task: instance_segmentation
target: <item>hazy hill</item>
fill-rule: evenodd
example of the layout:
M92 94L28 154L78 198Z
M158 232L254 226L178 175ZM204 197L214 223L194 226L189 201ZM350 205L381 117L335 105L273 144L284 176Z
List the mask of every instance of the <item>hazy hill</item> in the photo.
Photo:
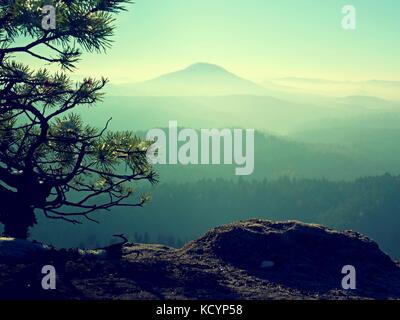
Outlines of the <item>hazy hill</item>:
M364 126L369 127L366 123L377 123L378 128L395 128L400 122L396 120L395 114L380 116L376 113L372 116L361 116L350 108L347 113L340 114L333 108L328 109L307 105L292 103L266 96L221 96L217 97L108 97L103 104L97 106L95 111L91 109L83 109L84 118L100 128L109 117L114 117L109 128L113 130L130 130L144 134L151 128L166 128L170 120L176 120L180 128L254 128L261 132L295 132L286 139L274 134L265 137L261 134L256 136L255 160L255 174L250 178L278 177L284 175L313 178L322 177L347 180L367 175L378 175L386 172L397 173L398 169L396 153L390 154L397 145L388 132L388 138L381 136L384 140L380 141L379 134L369 141L365 135L365 143L372 142L378 147L387 147L388 157L376 159L379 153L371 154L350 141L355 141L349 130L341 130L345 125L337 126L338 121L349 126L353 134L362 137L357 128ZM233 178L234 166L165 166L159 168L162 181L192 181L207 177L216 177ZM331 134L326 128L335 128ZM327 118L337 120L322 120ZM351 117L352 113L358 117ZM293 131L298 127L300 131Z
M400 101L400 81L371 80L367 81L336 81L321 79L315 79L295 77L287 77L285 78L271 79L267 81L263 82L263 86L269 89L285 92L309 94L315 95L340 96L372 96L390 100Z
M230 95L226 96L201 96L195 97L181 96L174 97L170 96L164 97L117 97L107 96L104 101L93 109L81 108L81 112L87 121L96 126L103 126L108 118L113 118L110 128L117 130L147 130L152 128L167 127L170 120L176 120L180 126L194 128L224 128L228 127L245 128L252 128L268 132L286 133L312 121L318 121L329 118L345 118L357 116L365 113L365 111L342 104L321 106L308 103L293 102L268 96L242 95Z
M268 92L266 89L248 80L242 78L234 74L219 66L206 63L196 63L182 70L163 75L159 77L141 83L111 86L108 94L113 95L134 96L132 95L145 96L205 96L228 95L239 95L243 94L250 95L262 95Z
M345 97L336 99L337 102L354 107L355 106L360 108L375 109L373 110L387 111L400 110L400 103L396 103L388 100L370 96L349 96Z
M253 175L240 177L241 179L260 180L265 178L276 179L285 176L300 178L325 178L333 180L350 180L361 176L370 175L378 175L387 172L399 172L393 167L389 167L386 162L378 163L370 160L368 155L358 153L349 147L334 146L321 144L305 143L298 142L281 137L266 135L260 132L256 132L255 139L255 163ZM177 181L182 182L191 182L198 181L205 178L223 178L231 180L240 178L234 174L237 166L233 165L190 165L186 166L182 165L160 165L156 167L162 181L165 182Z
M385 164L386 168L392 168L398 171L400 160L400 149L398 141L400 140L400 115L397 113L388 113L390 112L373 115L367 115L346 119L329 119L322 121L316 121L305 124L297 131L291 133L290 137L297 141L302 141L306 143L325 144L347 147L376 163Z

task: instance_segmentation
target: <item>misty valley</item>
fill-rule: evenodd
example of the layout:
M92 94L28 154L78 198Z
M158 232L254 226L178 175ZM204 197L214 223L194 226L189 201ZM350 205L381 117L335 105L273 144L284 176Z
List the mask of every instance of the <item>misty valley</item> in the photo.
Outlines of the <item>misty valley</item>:
M112 116L109 129L136 130L137 136L144 137L154 130L165 144L165 152L155 153L163 159L156 166L161 183L152 188L138 186L138 190L151 193L153 201L139 210L114 208L111 213L100 213L101 224L86 223L72 226L45 220L32 230L34 237L59 247L74 246L89 248L110 243L113 233L123 233L135 242L158 243L179 247L201 235L212 227L242 219L259 218L278 220L292 219L321 224L341 229L352 229L366 234L378 242L383 249L394 257L400 256L397 244L399 240L398 228L400 204L397 197L400 154L398 143L400 136L400 103L369 97L354 96L343 99L325 99L304 95L299 99L296 93L268 91L255 93L246 82L240 86L250 94L237 96L232 88L231 95L211 96L156 96L158 91L174 82L174 88L190 86L184 90L188 95L192 87L202 87L195 82L206 74L209 79L216 77L229 88L235 76L218 67L202 64L163 78L162 83L146 83L147 95L154 91L154 96L113 96L110 92L103 104L96 106L96 113L92 114L90 109L80 111L83 118L100 127ZM229 133L232 128L250 128L257 128L254 135L254 172L247 176L235 176L235 163L220 165L216 164L224 161L224 130ZM214 128L219 134L209 138L210 159L219 154L220 158L209 165L200 163L201 128ZM184 128L193 128L191 135L197 138L197 153L186 148L191 140ZM175 118L176 126L172 133L167 124ZM169 164L171 149L176 156L176 163ZM181 164L178 157L184 150L185 161ZM144 85L132 85L131 92ZM197 154L199 160L190 161ZM312 103L303 101L311 98Z

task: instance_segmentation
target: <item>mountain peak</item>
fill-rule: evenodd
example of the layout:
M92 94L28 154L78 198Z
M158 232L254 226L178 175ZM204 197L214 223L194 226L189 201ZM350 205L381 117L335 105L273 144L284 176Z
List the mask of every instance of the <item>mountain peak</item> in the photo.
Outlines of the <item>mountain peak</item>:
M136 91L143 95L172 96L210 96L233 95L264 95L266 90L262 87L250 81L240 77L218 65L204 62L199 62L177 71L162 75L154 79L147 81L136 86Z
M186 68L185 71L206 72L218 72L229 73L227 70L220 66L215 64L207 63L203 62L199 62L191 65Z

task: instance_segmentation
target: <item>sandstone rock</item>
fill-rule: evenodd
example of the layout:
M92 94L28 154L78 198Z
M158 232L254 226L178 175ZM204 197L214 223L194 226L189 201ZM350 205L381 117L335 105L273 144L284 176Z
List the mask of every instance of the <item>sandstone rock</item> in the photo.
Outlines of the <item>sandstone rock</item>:
M39 244L11 239L3 239L0 248L0 298L67 299L214 299L222 300L247 299L400 299L400 267L371 240L355 232L349 231L340 232L321 226L292 221L276 222L261 220L251 220L234 223L213 229L200 238L179 249L156 245L125 243L121 249L122 256L110 258L101 251L49 250ZM51 264L56 267L58 284L56 292L42 290L40 284L42 264ZM342 269L345 265L355 266L357 273L357 290L344 290L341 285Z
M357 280L360 287L367 288L379 287L384 288L382 277L390 278L391 275L398 277L399 269L395 262L386 254L380 250L376 243L358 233L350 231L341 232L318 225L308 224L295 221L277 222L262 220L248 220L220 227L210 231L201 238L187 245L184 249L188 254L200 255L212 257L265 279L293 287L308 290L320 289L327 290L334 288L339 288L343 275L341 271L344 266L351 265L355 267L358 275Z
M0 237L0 259L18 261L25 261L34 259L39 255L45 254L50 248L39 243L26 240L12 238Z

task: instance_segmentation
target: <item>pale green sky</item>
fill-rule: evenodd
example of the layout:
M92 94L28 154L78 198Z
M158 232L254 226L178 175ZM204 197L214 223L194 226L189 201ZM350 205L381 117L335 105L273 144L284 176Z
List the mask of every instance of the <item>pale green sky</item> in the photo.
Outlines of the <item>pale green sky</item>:
M400 0L394 0L204 0L135 0L135 4L129 6L129 11L118 16L114 47L105 55L86 54L77 71L79 75L107 76L114 82L132 82L145 80L163 73L179 69L196 62L208 62L218 64L241 76L257 81L261 81L270 78L292 76L347 80L358 80L377 79L400 80ZM342 7L347 4L353 4L357 10L357 28L354 32L341 29Z

